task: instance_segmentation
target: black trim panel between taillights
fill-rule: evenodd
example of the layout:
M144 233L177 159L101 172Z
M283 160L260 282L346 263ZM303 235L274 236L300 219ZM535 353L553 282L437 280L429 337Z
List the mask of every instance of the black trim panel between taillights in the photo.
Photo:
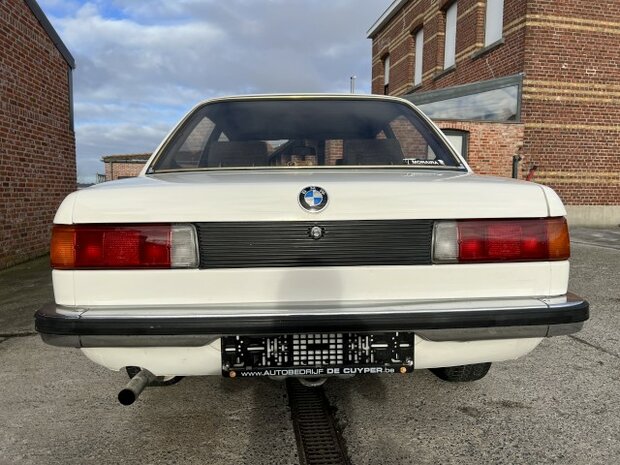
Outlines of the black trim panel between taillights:
M198 235L200 267L205 269L230 268L344 266L385 265L430 265L431 259L433 220L373 220L351 221L315 221L270 222L212 222L195 224Z

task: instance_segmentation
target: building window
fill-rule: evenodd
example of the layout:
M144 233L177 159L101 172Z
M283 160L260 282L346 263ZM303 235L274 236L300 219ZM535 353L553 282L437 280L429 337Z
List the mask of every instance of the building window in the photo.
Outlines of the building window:
M472 94L425 104L418 105L421 110L428 116L433 119L477 120L496 121L517 121L518 97L519 90L517 85L494 90Z
M444 55L444 69L450 68L450 67L455 65L456 39L457 13L457 2L455 2L446 10L445 19L445 32Z
M467 161L468 159L468 146L469 132L467 131L451 129L442 130L444 134L456 151Z
M503 22L504 0L487 0L485 22L485 46L490 45L500 40L503 34Z
M389 91L390 71L390 57L388 54L384 59L384 95L389 95Z
M419 85L422 81L423 67L423 61L424 39L424 30L420 28L415 35L414 70L414 77L413 82L415 86Z
M522 81L522 75L501 78L432 91L411 94L406 97L428 116L435 120L475 120L484 121L515 122L520 120L520 108Z

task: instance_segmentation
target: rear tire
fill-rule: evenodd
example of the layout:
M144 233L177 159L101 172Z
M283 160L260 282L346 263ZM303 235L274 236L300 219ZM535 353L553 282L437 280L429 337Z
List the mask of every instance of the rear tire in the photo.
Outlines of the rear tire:
M439 378L448 382L470 382L479 380L486 376L491 366L490 362L486 363L482 363L449 367L433 368L429 370Z
M149 386L168 386L176 384L182 380L184 376L177 376L171 378L159 377L158 376L156 380L149 384ZM129 377L129 378L133 378L141 369L141 367L129 366L125 368Z

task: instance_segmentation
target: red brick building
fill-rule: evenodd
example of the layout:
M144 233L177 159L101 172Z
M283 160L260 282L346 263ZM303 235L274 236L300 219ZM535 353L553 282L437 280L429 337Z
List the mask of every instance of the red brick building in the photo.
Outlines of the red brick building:
M150 157L151 153L144 153L142 154L128 154L103 156L101 160L104 162L105 170L105 175L98 175L98 182L109 181L138 176L138 175Z
M464 147L470 163L476 172L510 176L514 155L522 158L519 170L522 178L535 167L534 180L553 187L566 203L571 224L616 225L620 224L620 1L549 0L396 0L371 28L367 36L372 39L372 92L401 96L414 102L444 129L452 130L450 138Z
M72 70L76 67L73 58L47 19L35 0L1 0L0 5L0 269L46 253L48 249L50 228L56 209L66 195L76 189L76 167L72 104Z

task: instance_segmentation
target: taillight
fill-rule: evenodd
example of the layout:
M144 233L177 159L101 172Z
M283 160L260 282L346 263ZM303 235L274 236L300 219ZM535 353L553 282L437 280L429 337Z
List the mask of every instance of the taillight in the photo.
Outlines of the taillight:
M198 260L195 229L192 225L184 224L162 225L143 224L145 225L53 225L50 255L52 267L58 269L93 269L194 268L198 266Z
M514 262L519 261L548 261L567 260L570 255L570 243L567 223L565 218L527 219L475 220L440 221L435 224L434 232L433 261L438 263Z

